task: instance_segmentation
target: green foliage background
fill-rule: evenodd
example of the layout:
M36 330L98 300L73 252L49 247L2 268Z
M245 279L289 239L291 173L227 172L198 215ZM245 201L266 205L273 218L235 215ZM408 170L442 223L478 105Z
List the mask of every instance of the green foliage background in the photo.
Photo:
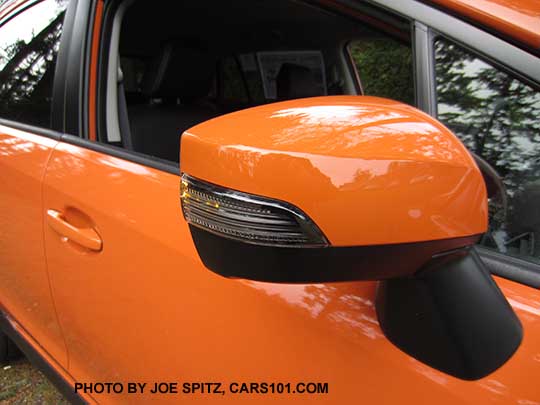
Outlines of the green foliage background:
M349 48L362 82L364 94L383 97L401 101L411 105L415 104L413 71L412 66L412 52L410 46L387 37L352 42Z

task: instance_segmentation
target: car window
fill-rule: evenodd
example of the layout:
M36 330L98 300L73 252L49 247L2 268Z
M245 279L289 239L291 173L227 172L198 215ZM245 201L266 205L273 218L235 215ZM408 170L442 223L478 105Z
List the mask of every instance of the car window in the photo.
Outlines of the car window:
M387 35L379 34L353 41L349 43L349 50L357 69L364 95L378 96L397 100L411 105L415 105L414 90L413 61L411 45L397 40Z
M369 28L362 20L368 20L382 29L388 30L388 21L398 20L381 11L374 20L367 15L358 21L292 0L279 0L257 4L247 1L241 3L242 14L221 3L208 7L199 1L163 2L157 7L149 9L146 1L130 1L126 13L115 19L104 19L104 31L117 28L120 35L103 36L99 55L109 63L98 63L98 83L104 83L108 91L97 92L98 141L122 147L145 157L178 165L181 136L188 129L202 122L239 110L273 102L330 95L354 94L356 89L351 79L355 74L343 60L343 45L352 38L364 38L368 41L386 35L377 33L376 28ZM409 70L405 75L411 80L405 92L413 93L410 47L410 21L399 19L399 24L392 32L398 31L406 45L397 42L408 56L404 63ZM119 55L123 82L121 87L115 60ZM178 15L182 15L184 23L178 24ZM412 96L402 95L402 99L412 100ZM125 107L111 108L118 102ZM306 21L299 26L298 20ZM395 87L392 82L387 88Z
M23 11L11 19L0 28L0 117L47 128L51 127L51 101L55 66L60 40L67 1L45 0Z
M540 92L447 39L440 38L435 41L435 60L438 118L452 130L469 149L492 165L501 177L506 190L501 190L497 198L490 198L490 228L481 243L502 252L540 262L540 120Z

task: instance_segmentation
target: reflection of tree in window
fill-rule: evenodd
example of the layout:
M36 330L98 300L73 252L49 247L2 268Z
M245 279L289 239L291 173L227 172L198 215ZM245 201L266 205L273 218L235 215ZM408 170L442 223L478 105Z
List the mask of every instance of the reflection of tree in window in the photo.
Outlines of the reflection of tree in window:
M523 210L524 204L538 194L540 174L540 92L492 66L447 40L440 39L435 43L438 108L438 118L455 132L469 149L473 151L490 163L502 177L510 203L507 215L500 207L492 206L490 243L501 251L540 256L540 200L536 210ZM527 225L523 220L527 216Z
M15 39L13 43L5 44L0 51L0 66L2 70L0 74L0 117L46 127L50 127L50 113L54 68L59 47L63 18L64 17L62 2L50 2L57 12L55 18L43 29L36 34L32 28L32 36L27 44L23 38ZM20 36L28 35L29 27L23 27ZM17 17L7 24L18 24Z

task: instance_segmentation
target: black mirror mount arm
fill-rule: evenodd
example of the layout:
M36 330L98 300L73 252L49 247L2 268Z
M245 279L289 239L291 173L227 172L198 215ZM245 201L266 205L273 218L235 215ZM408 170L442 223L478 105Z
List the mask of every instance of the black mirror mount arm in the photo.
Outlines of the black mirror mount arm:
M520 345L523 334L521 323L474 249L466 248L436 257L413 277L380 281L377 292L376 306L379 322L386 337L401 350L434 368L464 380L477 380L493 372L505 363L514 353Z

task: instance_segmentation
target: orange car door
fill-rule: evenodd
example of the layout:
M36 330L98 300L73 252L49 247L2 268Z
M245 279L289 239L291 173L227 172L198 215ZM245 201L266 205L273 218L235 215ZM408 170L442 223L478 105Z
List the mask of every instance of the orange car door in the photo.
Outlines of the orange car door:
M441 403L477 403L488 398L496 403L537 397L535 385L517 377L523 372L536 374L540 363L534 361L537 338L540 334L539 314L534 308L538 296L536 291L510 282L500 281L525 327L525 336L521 348L500 370L477 382L464 382L428 367L400 351L388 341L379 328L374 308L375 282L361 282L306 285L278 284L226 279L204 268L198 256L179 206L179 178L173 166L162 170L116 156L118 151L67 136L53 151L44 181L44 215L48 216L45 238L51 283L70 356L70 373L77 382L144 382L148 385L142 397L126 393L94 393L90 388L85 392L98 401L110 403L158 399L171 402L197 397L234 403L256 399L290 401L292 396L268 391L265 396L255 393L235 393L240 383L289 383L295 402L347 403L359 395L368 403L395 403L414 398L417 403L431 403L434 397ZM328 393L293 395L298 382L328 383ZM178 382L178 393L156 395L149 393L154 382ZM193 382L221 382L225 395L199 390L193 394ZM388 370L392 370L392 389L387 389ZM509 387L503 391L493 389L500 386Z
M56 140L1 125L0 130L0 215L1 230L0 243L0 285L1 305L5 311L23 327L25 331L53 356L61 364L66 364L65 347L57 321L49 286L43 243L43 220L41 206L41 182L47 161Z
M0 19L0 233L0 309L4 310L25 337L35 344L36 342L61 365L67 365L65 346L57 320L49 285L43 241L42 182L48 158L61 135L51 130L51 115L54 72L67 1L62 4L53 0L47 0L17 11L16 16Z

